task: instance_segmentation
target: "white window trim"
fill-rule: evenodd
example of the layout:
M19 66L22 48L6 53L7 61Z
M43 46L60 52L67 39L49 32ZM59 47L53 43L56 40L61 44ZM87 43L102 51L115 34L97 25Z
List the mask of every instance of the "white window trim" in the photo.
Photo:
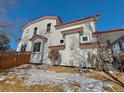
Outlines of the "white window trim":
M85 43L90 41L90 37L87 33L87 35L82 35L80 37L81 43ZM88 40L87 41L83 41L83 37L87 37L86 36L88 37Z

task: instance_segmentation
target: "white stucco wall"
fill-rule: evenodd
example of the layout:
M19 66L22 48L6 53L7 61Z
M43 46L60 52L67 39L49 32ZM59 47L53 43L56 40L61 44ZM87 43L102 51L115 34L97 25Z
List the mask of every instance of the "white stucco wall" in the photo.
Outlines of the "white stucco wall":
M39 28L37 30L37 34L41 35L41 34L46 37L50 39L48 39L48 44L49 46L56 45L60 45L60 40L63 39L63 34L62 36L61 31L68 30L76 28L83 27L83 31L84 33L82 34L86 34L90 36L90 42L93 42L94 40L92 36L92 32L96 31L95 30L95 23L96 22L92 21L86 23L82 23L77 25L72 26L59 29L56 30L54 26L56 25L56 20L50 19L46 19L41 21L30 25L26 28L24 30L22 34L22 37L20 43L18 44L17 51L19 51L21 46L22 45L27 44L27 49L26 49L27 51L31 50L31 43L29 41L30 38L32 38L34 30L35 27ZM51 31L50 33L46 33L47 25L49 23L51 23Z
M50 37L50 34L55 31L55 27L54 27L56 24L56 20L52 19L47 19L43 20L39 22L32 24L25 28L23 32L22 33L21 41L20 42L17 48L17 51L21 51L20 50L21 45L28 44L26 50L31 50L31 48L30 44L29 39L32 38L34 32L34 28L37 27L38 29L37 28L37 33L38 35L42 35L46 37ZM46 32L47 28L47 24L50 23L51 23L51 32L47 33L47 30Z
M61 65L72 66L77 66L81 65L83 67L90 67L90 63L87 62L87 59L88 55L86 54L90 53L95 54L97 53L97 49L80 49L79 45L80 39L79 41L80 37L79 39L80 34L78 33L74 33L76 34L69 34L65 36L65 41L66 39L65 44L65 49L64 50L60 50L61 58L62 56L62 61Z
M90 49L80 49L79 45L80 43L80 35L77 31L77 33L65 35L65 37L64 38L61 32L63 31L72 29L77 28L83 27L83 34L81 35L89 35L89 42L94 42L94 38L92 36L92 32L95 32L95 23L96 22L92 21L85 23L81 23L77 25L67 27L59 29L55 29L56 21L57 20L51 19L46 19L41 21L30 25L24 29L21 40L18 45L17 50L18 51L20 51L21 46L25 44L27 44L26 52L27 51L31 51L33 43L39 41L43 42L42 39L38 39L33 42L29 41L30 38L32 38L35 26L36 28L37 26L37 33L38 35L42 35L48 38L48 39L44 46L44 50L43 63L51 63L49 59L48 58L48 51L51 49L48 49L48 46L52 46L61 45L60 40L63 39L64 39L65 50L59 50L59 51L61 55L62 61L61 65L76 66L77 66L81 63L79 62L87 62L87 54L88 52L92 52L96 53L96 50ZM31 56L31 62L34 61L33 63L37 63L40 62L41 58L41 53L43 52L41 52L34 55L33 53ZM48 33L46 33L47 25L49 23L51 23L51 31ZM71 49L72 45L74 47L72 51ZM88 63L86 66L90 66ZM78 60L75 58L78 57ZM74 41L75 43L73 43ZM76 42L75 41L76 39ZM41 47L42 49L42 46Z
M17 51L18 53L21 49L21 42L19 42L17 46L16 52Z
M51 41L49 45L61 45L60 42L61 39L63 39L63 35L60 33L63 31L77 28L83 27L83 31L84 33L83 34L89 35L90 39L90 42L94 42L95 41L92 35L92 32L95 32L95 22L94 21L90 21L92 22L82 23L77 25L66 27L59 29L55 29L57 30L52 32L50 37L49 40ZM91 28L89 27L91 26ZM90 26L89 25L90 23Z

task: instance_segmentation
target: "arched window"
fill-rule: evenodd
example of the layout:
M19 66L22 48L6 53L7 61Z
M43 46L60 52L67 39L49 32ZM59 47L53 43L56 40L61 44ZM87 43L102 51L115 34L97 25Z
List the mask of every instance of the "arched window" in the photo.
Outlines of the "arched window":
M35 27L34 29L34 33L32 34L36 35L37 33L37 29L39 28Z

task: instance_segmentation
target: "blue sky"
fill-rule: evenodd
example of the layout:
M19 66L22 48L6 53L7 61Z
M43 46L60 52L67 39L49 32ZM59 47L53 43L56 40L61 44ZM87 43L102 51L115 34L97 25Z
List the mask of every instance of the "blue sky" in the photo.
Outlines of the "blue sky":
M16 6L11 8L7 8L6 13L6 17L13 22L17 23L16 24L11 30L15 31L16 32L20 32L21 27L25 22L36 18L40 16L47 15L56 15L60 16L63 21L64 22L72 20L97 14L97 13L101 14L101 17L98 19L97 24L97 30L103 30L115 28L120 28L124 27L124 0L17 0L16 5ZM11 40L11 46L12 48L16 48L17 45L15 41L15 38L11 36L10 38ZM19 39L21 37L21 33L17 33Z

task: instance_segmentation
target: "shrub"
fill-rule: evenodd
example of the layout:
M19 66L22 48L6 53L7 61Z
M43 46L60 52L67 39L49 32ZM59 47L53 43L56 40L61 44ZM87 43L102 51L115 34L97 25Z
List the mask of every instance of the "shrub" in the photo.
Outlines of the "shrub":
M55 49L51 49L48 55L48 57L54 66L55 65L59 65L61 60L60 61L61 57L59 51Z

